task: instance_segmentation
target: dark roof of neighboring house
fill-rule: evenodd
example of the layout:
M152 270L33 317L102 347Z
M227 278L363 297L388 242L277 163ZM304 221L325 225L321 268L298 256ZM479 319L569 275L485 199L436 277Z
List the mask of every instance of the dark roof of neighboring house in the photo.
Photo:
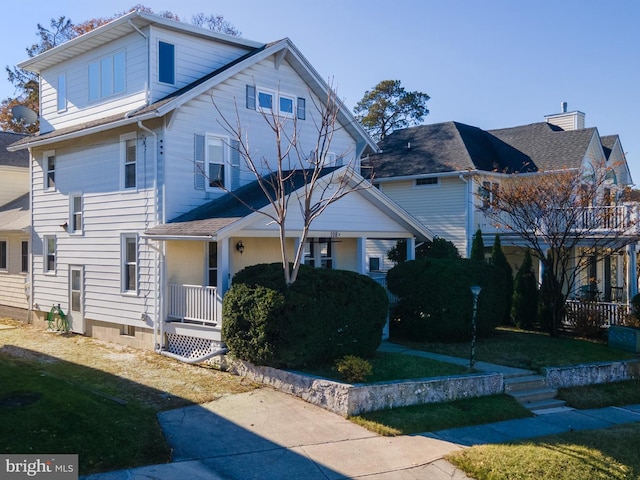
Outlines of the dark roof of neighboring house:
M219 230L254 212L259 210L269 205L269 201L257 180L256 180L218 198L181 215L164 224L153 227L145 233L149 235L174 236L202 236L213 235ZM302 171L285 172L282 177L286 178L292 172L291 180L285 184L287 193L297 190L305 184L305 178ZM340 167L331 167L323 170L324 177ZM263 185L269 185L266 180Z
M7 146L18 141L27 135L9 132L0 132L0 165L7 166L21 167L28 168L29 166L29 155L27 150L14 152L10 152L7 150Z
M545 122L509 128L486 131L475 127L456 122L446 122L409 128L393 132L380 142L381 153L373 155L363 162L365 167L372 167L376 178L411 176L470 170L494 171L507 173L545 171L577 167L581 165L590 142L596 132L595 128L567 131Z

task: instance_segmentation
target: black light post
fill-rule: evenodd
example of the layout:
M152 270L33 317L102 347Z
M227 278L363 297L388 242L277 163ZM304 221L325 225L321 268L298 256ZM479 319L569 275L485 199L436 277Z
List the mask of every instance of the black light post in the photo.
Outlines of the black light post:
M471 344L470 361L469 370L473 370L475 362L476 350L477 323L477 305L478 297L481 291L481 286L471 286L470 289L473 295L473 302L472 325L472 337Z

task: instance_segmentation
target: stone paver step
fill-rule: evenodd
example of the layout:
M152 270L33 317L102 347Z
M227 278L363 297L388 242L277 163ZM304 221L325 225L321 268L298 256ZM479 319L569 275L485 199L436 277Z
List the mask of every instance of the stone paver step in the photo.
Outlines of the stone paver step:
M546 378L539 375L527 375L518 377L505 378L504 383L506 393L516 392L517 391L541 389L546 387Z
M513 396L517 401L524 405L534 402L543 400L554 399L557 394L557 390L549 388L538 388L540 389L526 390L522 391L510 392L509 395Z
M530 402L522 405L526 406L529 409L533 411L540 411L549 409L549 410L561 407L565 407L566 403L565 401L555 398L546 399Z

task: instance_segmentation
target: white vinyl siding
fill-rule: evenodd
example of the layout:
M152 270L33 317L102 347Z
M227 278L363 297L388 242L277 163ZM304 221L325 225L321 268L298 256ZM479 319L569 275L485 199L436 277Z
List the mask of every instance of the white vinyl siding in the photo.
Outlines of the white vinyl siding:
M466 237L467 221L467 184L456 177L441 177L437 186L415 186L415 182L411 180L380 182L380 190L397 203L429 229L437 236L453 242L461 255L465 255L467 243Z

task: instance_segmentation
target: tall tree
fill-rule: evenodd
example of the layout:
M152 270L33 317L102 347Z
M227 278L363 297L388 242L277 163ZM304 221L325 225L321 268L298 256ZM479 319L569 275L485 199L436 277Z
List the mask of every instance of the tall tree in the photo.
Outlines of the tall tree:
M544 287L540 291L540 300L545 306L545 311L551 316L549 330L554 334L558 332L561 324L564 305L569 295L574 292L577 280L589 265L589 261L596 253L602 258L616 254L629 245L634 244L640 239L637 232L638 220L637 215L625 206L610 206L604 204L603 192L608 191L610 186L611 165L594 163L579 169L571 169L505 178L500 185L489 182L493 201L490 208L485 208L485 216L496 228L503 228L507 224L510 234L518 236L530 250L532 255L542 262L545 273L550 279L543 278Z
M485 249L481 229L478 229L473 237L472 245L470 254L470 258L481 261L485 261Z
M531 329L535 326L538 308L538 288L536 278L532 266L532 261L529 249L526 249L523 262L516 274L512 306L512 317L517 327L524 329Z
M399 80L384 80L379 83L371 90L366 91L363 97L353 109L356 117L371 136L377 141L384 139L388 134L395 130L420 124L429 112L426 104L430 97L425 93L417 91L406 91Z
M501 293L504 297L505 309L502 316L501 321L505 326L511 323L511 310L513 291L514 286L512 269L506 258L501 246L500 236L496 233L491 256L491 262L496 268L496 274Z
M12 113L12 108L17 105L23 105L39 113L39 80L37 74L17 67L6 67L8 81L15 86L15 96L4 99L0 104L0 129L4 131L10 131L18 133L36 133L40 130L38 122L28 125L15 119ZM26 48L27 56L31 58L78 36L89 32L129 12L138 11L154 14L152 9L141 4L137 4L128 10L121 12L109 17L95 18L75 24L68 18L64 16L51 19L48 28L37 23L37 35L39 41ZM191 23L197 26L232 35L239 36L240 32L220 15L207 15L201 13L193 16ZM162 17L180 21L177 15L167 10L156 14Z
M337 119L341 103L334 89L329 85L326 98L321 99L321 103L312 102L315 112L312 125L314 129L313 138L309 143L304 141L296 117L287 118L274 111L261 113L264 121L273 135L275 158L268 159L250 145L248 132L241 122L237 104L235 105L236 115L234 120L228 118L212 98L221 123L232 139L232 148L236 149L248 170L253 174L260 188L270 204L271 210L256 209L236 196L247 208L268 217L279 229L280 251L285 281L288 286L296 281L299 269L304 260L305 245L312 223L325 212L328 207L352 192L371 188L371 184L358 174L355 154L350 161L346 160L353 152L346 151L338 154L334 158L342 158L345 164L339 167L332 163L332 143L334 134L342 128ZM299 241L292 257L287 246L287 239L295 235L288 235L287 221L290 209L296 206L301 215L302 226L295 236ZM222 186L228 193L235 194Z

